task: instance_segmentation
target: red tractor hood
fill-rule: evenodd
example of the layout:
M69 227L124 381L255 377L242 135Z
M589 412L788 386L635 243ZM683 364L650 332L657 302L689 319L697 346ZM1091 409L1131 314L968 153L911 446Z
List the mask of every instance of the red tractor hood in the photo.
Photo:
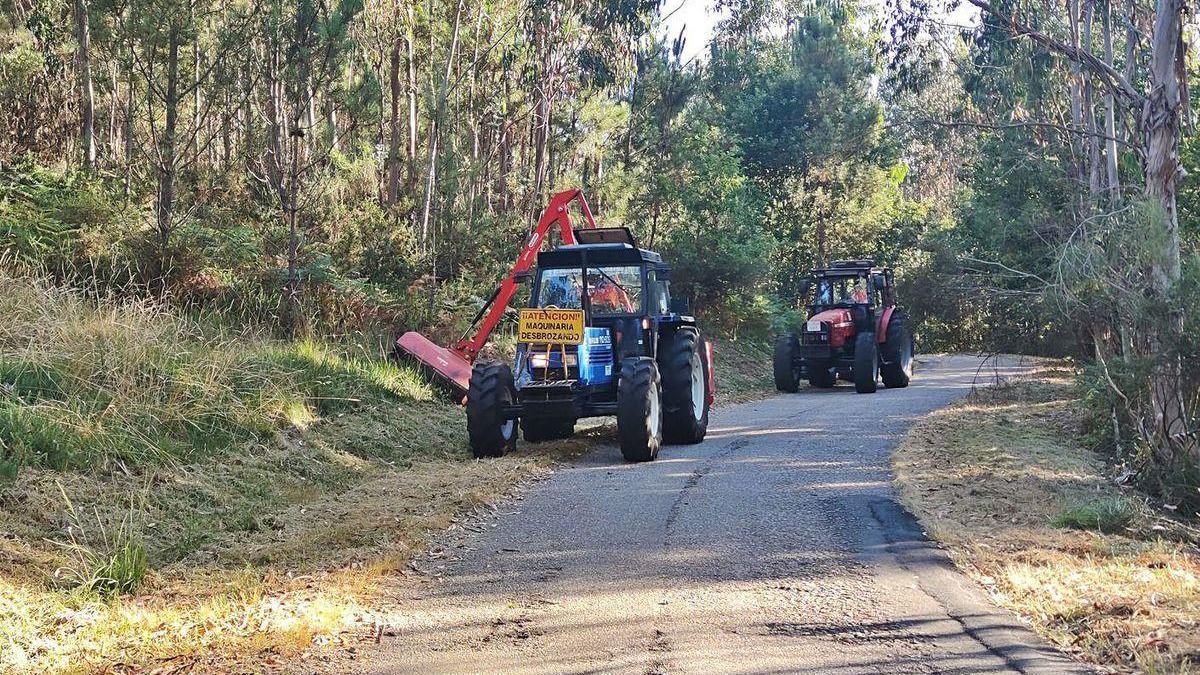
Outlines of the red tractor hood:
M829 347L840 348L845 346L848 341L852 341L854 333L854 327L850 310L846 309L837 308L826 310L818 313L809 318L805 326L805 331L820 331L820 323L829 323Z
M852 322L851 314L848 309L839 309L835 308L826 310L818 313L809 318L809 321L816 321L827 322L834 326L839 324Z

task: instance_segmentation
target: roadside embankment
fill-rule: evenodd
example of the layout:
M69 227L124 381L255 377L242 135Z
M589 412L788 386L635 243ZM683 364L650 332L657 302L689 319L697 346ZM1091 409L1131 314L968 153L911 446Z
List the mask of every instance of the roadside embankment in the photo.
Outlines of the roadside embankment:
M962 403L932 414L915 426L893 456L893 467L903 503L918 517L930 536L948 547L961 569L986 588L996 602L1019 613L1034 629L1080 659L1119 671L1194 672L1200 667L1200 533L1196 521L1115 480L1116 470L1083 442L1083 412L1075 387L1072 370L1047 364L1029 377L972 392Z

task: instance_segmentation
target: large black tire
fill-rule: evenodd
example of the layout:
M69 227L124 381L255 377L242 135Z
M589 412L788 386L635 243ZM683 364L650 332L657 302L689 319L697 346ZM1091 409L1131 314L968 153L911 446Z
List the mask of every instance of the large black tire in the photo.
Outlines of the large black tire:
M498 457L515 448L517 439L517 420L504 418L503 407L517 401L515 386L511 369L506 364L494 363L479 363L474 366L468 389L466 410L469 440L473 455L477 458Z
M798 391L801 378L801 368L799 355L800 345L798 340L793 334L780 334L775 341L773 364L774 381L777 389L782 392L794 393Z
M912 335L905 313L896 309L890 319L882 352L882 362L880 368L883 383L888 388L900 388L907 387L911 380L915 349Z
M524 440L531 443L537 443L567 438L573 435L576 420L572 418L559 419L533 418L521 418L520 424Z
M690 328L678 329L666 344L660 344L659 358L662 383L663 409L663 440L672 444L693 444L701 442L706 434L709 418L707 353L698 331Z
M878 348L875 332L861 332L856 336L853 372L853 377L856 393L873 393L877 391L877 380L879 367Z
M806 364L808 381L811 386L817 388L831 388L835 386L836 382L836 375L833 371L833 364L827 361L809 360Z
M657 457L662 443L662 412L660 375L654 359L647 357L633 357L625 359L622 363L618 386L617 416L619 444L622 454L627 461L634 462L651 461Z

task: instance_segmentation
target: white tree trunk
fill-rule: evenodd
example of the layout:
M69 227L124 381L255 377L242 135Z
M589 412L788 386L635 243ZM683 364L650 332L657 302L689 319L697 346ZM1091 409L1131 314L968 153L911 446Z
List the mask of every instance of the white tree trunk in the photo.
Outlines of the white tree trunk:
M1170 291L1180 277L1180 242L1176 201L1177 184L1181 171L1178 155L1181 104L1178 62L1184 57L1179 48L1184 4L1181 0L1157 0L1153 32L1149 80L1150 90L1141 115L1141 128L1146 140L1145 179L1145 196L1159 206L1166 230L1165 245L1149 271L1151 286L1158 299L1167 303ZM1181 355L1169 353L1161 358L1150 379L1150 394L1154 426L1143 431L1158 457L1159 465L1169 470L1186 460L1200 461L1196 440L1188 436L1188 424L1183 392ZM1148 354L1155 355L1168 351L1162 334L1182 330L1182 313L1171 312L1168 325L1152 326L1148 336Z

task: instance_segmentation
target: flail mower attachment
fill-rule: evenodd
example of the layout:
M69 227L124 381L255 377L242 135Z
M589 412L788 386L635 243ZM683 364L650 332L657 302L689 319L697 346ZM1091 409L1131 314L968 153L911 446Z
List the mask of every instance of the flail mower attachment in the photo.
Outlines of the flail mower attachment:
M536 228L527 240L514 266L499 288L493 294L491 300L482 307L473 324L479 324L474 334L464 338L449 348L440 346L417 331L407 332L397 340L397 348L411 356L464 396L468 391L473 364L494 329L501 319L508 304L518 287L517 276L530 268L553 226L558 224L562 243L568 245L577 243L567 207L573 201L578 200L585 222L582 227L595 228L596 224L583 194L578 190L569 190L555 194L540 219Z
M408 331L397 340L397 347L412 357L453 386L458 394L465 395L468 389L473 365L463 354L438 345L417 331Z

